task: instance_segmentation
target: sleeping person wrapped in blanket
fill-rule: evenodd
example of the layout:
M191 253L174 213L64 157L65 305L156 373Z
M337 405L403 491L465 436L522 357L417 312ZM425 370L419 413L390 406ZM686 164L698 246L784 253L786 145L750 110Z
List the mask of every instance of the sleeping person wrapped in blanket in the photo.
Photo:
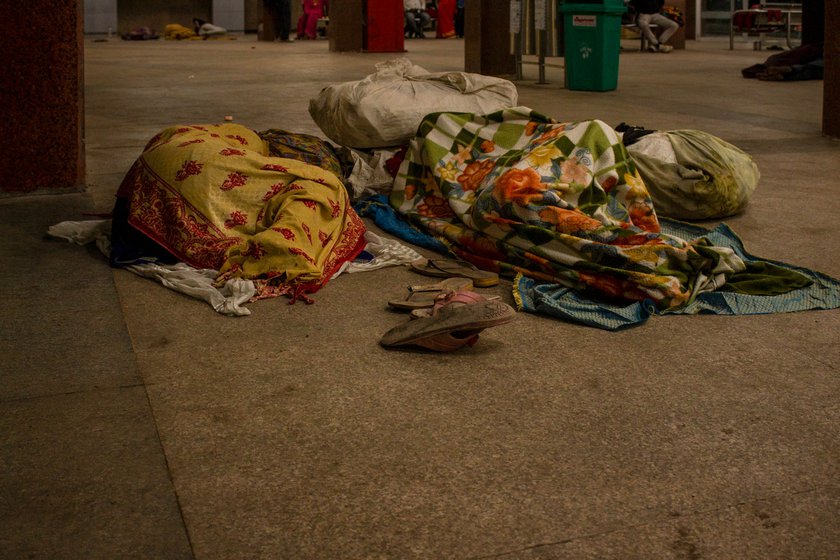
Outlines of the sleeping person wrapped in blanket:
M616 131L599 120L563 124L521 106L482 116L464 113L434 113L424 119L399 171L389 200L392 207L414 224L433 235L458 256L486 270L522 275L611 301L653 302L658 309L671 309L686 305L702 292L721 289L731 276L747 271L747 265L731 248L715 246L703 239L689 241L662 233L648 192ZM793 273L777 280L782 284L771 289L780 291L810 283Z
M231 278L254 279L257 291L256 299L281 295L306 299L305 294L318 290L346 261L354 259L364 246L365 226L350 206L349 197L343 185L341 167L330 146L314 137L275 130L258 133L240 125L227 124L178 126L165 129L150 140L122 182L114 212L111 262L118 266L139 262L179 260L197 268L218 270L217 285Z

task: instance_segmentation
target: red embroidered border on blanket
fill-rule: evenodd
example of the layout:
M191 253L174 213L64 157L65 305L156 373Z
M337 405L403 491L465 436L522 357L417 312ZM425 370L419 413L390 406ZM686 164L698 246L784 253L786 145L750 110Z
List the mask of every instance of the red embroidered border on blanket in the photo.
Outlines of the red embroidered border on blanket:
M129 196L131 208L129 223L186 263L198 268L220 269L226 258L227 249L241 242L238 238L225 236L222 230L205 218L160 177L140 158L129 171L120 187L119 196ZM265 279L256 281L257 291L254 300L286 295L292 298L292 303L304 294L316 292L337 272L344 263L353 260L365 247L365 225L352 208L348 206L344 212L347 225L330 254L324 268L323 281L302 283L294 287L280 279Z
M237 238L226 236L222 231L193 208L140 158L131 169L124 180L119 191L126 192L130 198L130 214L128 220L131 225L152 239L181 260L197 268L209 268L218 270L224 262L227 250L241 241Z

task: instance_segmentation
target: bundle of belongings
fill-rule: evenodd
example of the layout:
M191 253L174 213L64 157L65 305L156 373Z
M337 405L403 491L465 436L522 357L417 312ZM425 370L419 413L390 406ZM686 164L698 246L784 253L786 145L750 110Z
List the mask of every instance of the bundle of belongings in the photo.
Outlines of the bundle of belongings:
M617 131L602 121L560 122L516 103L516 90L510 82L461 73L428 74L404 60L385 64L365 80L328 88L310 103L312 113L331 140L348 142L338 149L317 137L274 129L256 132L235 123L167 127L150 140L120 185L110 227L108 252L114 267L165 266L167 270L134 268L138 273L188 285L184 293L226 289L208 299L219 312L241 316L243 302L281 295L304 300L344 270L410 263L412 270L439 280L409 288L406 294L389 302L392 307L411 311L412 319L389 330L380 342L385 346L417 345L443 352L474 344L480 330L511 321L515 311L499 300L478 295L473 289L498 284L499 275L511 278L517 308L611 330L639 324L655 313L747 314L840 307L840 283L816 272L751 256L725 224L711 230L663 218L700 219L717 218L743 211L758 182L759 171L748 154L710 134L692 130L654 131L621 125ZM359 213L404 241L447 255L445 259L426 259L411 248L367 233ZM182 281L186 268L201 271L203 280ZM52 235L74 238L51 228Z
M189 28L177 23L172 23L165 26L164 31L164 38L168 40L203 39L215 39L222 38L227 36L227 29L198 18L193 18L193 29Z
M194 30L177 23L173 23L165 26L164 31L164 38L167 40L179 40L200 38Z
M735 146L711 134L697 130L652 131L637 127L631 127L622 123L615 129L622 134L622 142L647 188L659 215L684 220L696 220L720 218L737 214L743 211L758 183L760 176L757 166L750 156Z
M420 122L427 114L440 111L477 113L482 114L517 105L517 92L515 86L508 80L471 73L457 72L430 73L405 58L376 64L376 72L359 81L344 83L327 87L315 98L310 101L309 111L312 118L329 139L340 145L353 148L380 148L407 144L414 135Z
M124 40L132 40L136 41L145 40L155 40L159 39L159 36L155 30L148 27L140 27L132 30L132 31L122 34L121 37Z

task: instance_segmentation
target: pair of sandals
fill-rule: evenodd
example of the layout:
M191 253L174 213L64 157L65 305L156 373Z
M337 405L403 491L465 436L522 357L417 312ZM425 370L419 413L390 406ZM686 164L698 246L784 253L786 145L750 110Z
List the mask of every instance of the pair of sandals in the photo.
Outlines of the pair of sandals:
M450 277L438 283L411 287L403 298L391 300L388 305L398 309L411 310L410 320L391 329L382 336L380 344L386 347L413 345L441 352L453 351L466 346L472 346L477 342L479 333L487 328L510 322L515 316L515 309L495 298L487 298L473 291L473 287L498 283L498 275L479 270L469 265L451 261L438 261L430 267L428 259L412 263L412 269L422 273L418 268L436 275L450 274L456 267L460 272L470 274L473 278L461 276Z

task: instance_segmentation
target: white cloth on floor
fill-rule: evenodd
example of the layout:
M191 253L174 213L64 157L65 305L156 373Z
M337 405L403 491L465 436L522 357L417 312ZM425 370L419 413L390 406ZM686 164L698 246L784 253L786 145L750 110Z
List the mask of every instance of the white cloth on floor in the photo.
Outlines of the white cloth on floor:
M149 263L126 266L126 269L141 276L159 281L163 286L209 303L217 313L232 316L243 316L250 315L250 310L242 306L255 295L255 286L251 280L236 278L229 280L220 288L214 287L214 282L218 274L218 270L208 269L198 269L182 262L170 265L165 265Z
M158 281L165 287L206 302L218 313L230 316L245 316L251 313L244 305L256 294L255 286L251 280L235 278L226 282L220 289L213 285L219 271L211 269L198 269L182 262L170 265L156 264L138 264L126 266L126 269L140 276ZM367 243L365 250L375 257L368 261L356 261L345 263L333 278L345 273L365 272L389 266L405 265L422 257L420 253L396 240L382 237L368 230L364 235ZM110 242L111 220L63 221L48 228L48 235L82 245L95 241L101 252L106 256L110 256Z
M85 245L94 241L98 249L106 256L110 256L111 248L110 238L111 226L111 219L103 219L101 220L73 221L66 221L49 227L47 233L52 237L63 239L81 245Z
M138 275L156 280L168 288L208 303L219 313L231 316L245 316L252 312L243 306L255 293L255 287L252 281L243 279L232 279L219 288L213 285L219 271L210 269L197 269L185 263L177 263L172 265L150 264L135 264L125 268ZM99 249L106 257L110 256L110 242L111 220L91 220L87 221L65 221L48 228L47 235L82 245L95 241Z
M204 36L219 36L227 34L227 29L220 26L215 25L211 23L205 23L198 29L198 34L203 37Z
M420 253L396 240L382 237L368 230L365 234L366 246L364 250L375 257L368 261L356 261L345 263L333 277L334 278L345 272L350 273L365 272L389 266L404 265L423 257Z

